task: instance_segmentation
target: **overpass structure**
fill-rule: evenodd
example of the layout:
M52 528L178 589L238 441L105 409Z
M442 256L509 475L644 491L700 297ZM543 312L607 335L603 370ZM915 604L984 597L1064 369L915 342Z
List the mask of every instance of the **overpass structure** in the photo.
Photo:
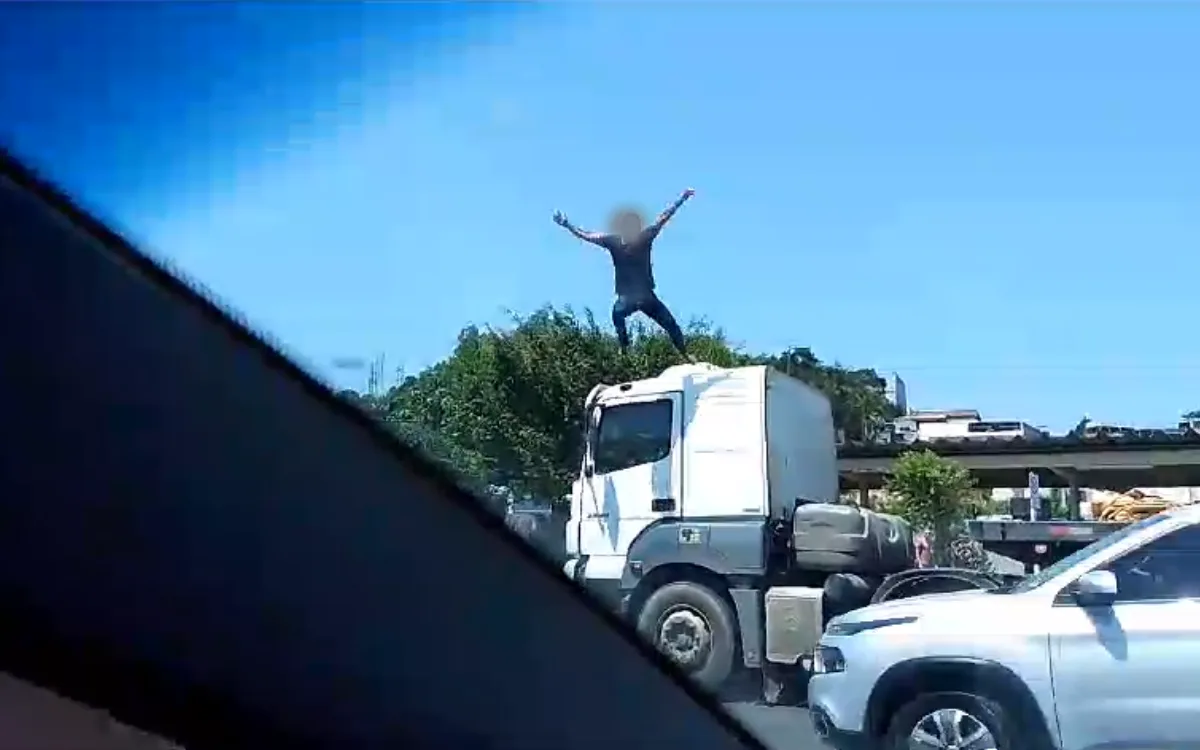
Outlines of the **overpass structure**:
M970 471L981 488L1014 488L1026 486L1029 472L1037 472L1042 487L1090 488L1122 491L1137 487L1200 486L1200 433L1192 430L1147 430L1116 437L1087 438L1074 436L1050 437L1037 439L943 440L910 444L848 444L839 449L838 465L843 490L864 490L881 488L899 456L908 451L928 449L959 462Z

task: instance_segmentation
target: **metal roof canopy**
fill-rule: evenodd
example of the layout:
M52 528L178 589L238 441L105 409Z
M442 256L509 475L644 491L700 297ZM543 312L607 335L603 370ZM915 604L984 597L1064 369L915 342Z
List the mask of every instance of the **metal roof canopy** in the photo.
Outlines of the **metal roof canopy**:
M908 451L926 448L959 462L969 469L981 488L1018 488L1026 485L1028 472L1037 471L1043 487L1070 487L1074 478L1076 486L1100 489L1125 490L1136 487L1200 486L1200 439L1161 441L1092 442L1072 439L1001 444L989 440L973 446L942 442L909 446L848 446L839 454L838 465L843 489L881 488L899 456Z

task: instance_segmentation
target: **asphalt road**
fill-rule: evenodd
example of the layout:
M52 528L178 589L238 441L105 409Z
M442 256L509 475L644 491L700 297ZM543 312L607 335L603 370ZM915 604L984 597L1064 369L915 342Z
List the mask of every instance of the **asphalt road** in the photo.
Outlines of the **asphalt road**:
M746 727L756 734L770 750L819 750L823 745L813 732L807 709L802 707L782 706L769 707L747 702L725 703L731 714L743 722Z

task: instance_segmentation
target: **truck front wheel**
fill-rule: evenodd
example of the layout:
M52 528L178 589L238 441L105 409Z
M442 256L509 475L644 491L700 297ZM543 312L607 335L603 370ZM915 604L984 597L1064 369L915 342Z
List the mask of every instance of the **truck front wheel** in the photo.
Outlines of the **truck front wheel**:
M637 619L637 628L640 634L680 667L704 688L714 690L724 683L732 673L736 648L736 629L734 612L721 596L702 584L684 581L668 584L658 589L648 598Z

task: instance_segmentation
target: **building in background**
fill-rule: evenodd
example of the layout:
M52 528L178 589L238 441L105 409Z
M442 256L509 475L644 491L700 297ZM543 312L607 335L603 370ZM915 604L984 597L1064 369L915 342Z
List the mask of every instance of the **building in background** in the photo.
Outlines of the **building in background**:
M893 372L885 381L885 395L890 402L894 405L899 415L905 415L909 412L907 396L907 388L905 382L897 373Z
M984 420L978 411L973 409L957 409L953 410L914 410L896 420L897 432L912 436L915 442L927 442L939 440L1036 440L1048 437L1047 433L1040 429L1020 420Z

